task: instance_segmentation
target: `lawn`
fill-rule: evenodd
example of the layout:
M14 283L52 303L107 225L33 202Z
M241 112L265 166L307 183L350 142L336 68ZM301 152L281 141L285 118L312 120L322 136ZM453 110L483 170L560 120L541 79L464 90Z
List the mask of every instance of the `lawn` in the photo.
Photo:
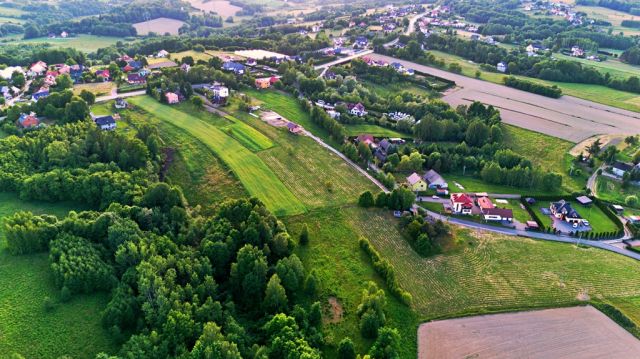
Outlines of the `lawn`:
M184 57L191 56L194 60L196 63L200 60L207 62L208 60L212 58L212 55L202 52L198 52L191 50L187 50L189 51L186 51L175 53L170 54L170 59L176 62L180 63ZM160 59L163 61L168 61L165 59Z
M514 200L512 199L508 200L508 204L503 204L495 202L495 199L493 199L495 205L500 208L504 208L511 209L513 212L514 219L521 223L525 223L532 220L531 217L519 200Z
M49 44L53 47L58 48L73 48L88 53L94 52L101 48L105 48L115 44L118 41L122 41L122 38L80 34L76 37L60 38L39 38L7 42L6 44L22 44L45 43Z
M101 313L108 301L108 294L102 294L74 296L69 303L59 303L59 290L55 287L46 253L20 256L12 256L5 249L6 245L0 225L0 291L0 357L8 358L16 352L27 358L56 358L67 355L77 358L92 358L99 352L116 353L117 345L111 341L108 333L101 325ZM64 203L22 202L14 194L0 193L0 222L3 217L22 210L64 216L68 211L77 207ZM43 304L45 296L51 298L56 304L52 311L46 312Z
M508 148L530 160L534 165L542 168L543 170L555 172L563 176L563 187L566 192L580 191L584 187L588 177L588 173L584 173L579 176L570 176L569 172L571 164L571 156L567 154L575 144L568 141L536 132L509 125L503 125L504 142Z
M285 130L273 127L245 113L237 112L233 114L239 119L268 136L276 144L273 148L257 153L263 160L276 174L287 187L309 208L340 205L348 203L355 203L359 195L366 190L376 193L379 189L363 176L358 173L344 161L308 137L294 135Z
M588 220L594 233L611 232L617 231L618 229L614 222L606 216L604 212L597 206L595 204L588 207L585 207L574 201L563 198L569 202L574 209L579 213L582 218ZM532 208L537 211L544 225L548 227L552 225L552 219L540 213L540 207L549 208L551 201L538 201Z
M548 81L527 77L515 76L521 79L546 85L556 85L561 88L564 94L603 104L625 109L633 111L640 112L640 96L632 93L617 90L602 86L588 84L557 82ZM447 64L454 62L460 64L462 68L462 74L469 77L475 77L475 72L480 69L479 65L457 56L438 51L429 51L438 58L444 59ZM483 71L481 70L482 74L480 78L486 81L502 84L502 79L506 76L503 74Z
M401 133L394 130L390 129L380 126L372 124L356 124L352 125L345 125L346 130L348 136L357 136L361 134L370 134L377 137L404 138L411 138L412 135Z
M149 96L132 98L128 102L140 107L153 115L163 122L170 124L186 132L199 140L212 150L236 175L251 196L255 196L263 201L269 210L280 216L298 214L307 210L304 206L278 178L274 172L254 153L216 127L186 112L161 104Z
M366 236L394 267L401 286L413 295L414 303L412 312L396 303L391 296L387 311L390 325L400 329L402 340L402 358L415 358L417 325L422 321L438 318L545 307L553 307L577 304L584 293L591 298L611 301L632 300L639 295L640 265L637 261L602 250L578 248L572 245L499 235L494 233L472 232L458 228L454 229L455 245L445 254L424 258L415 253L397 229L397 222L388 211L347 207L339 209L318 211L287 219L287 226L294 235L299 233L302 223L306 223L312 233L309 246L297 248L297 252L307 268L316 267L322 280L322 300L335 295L344 306L345 316L341 322L324 327L328 345L335 345L343 336L351 336L361 354L368 343L356 334L358 322L355 312L360 300L358 290L366 281L376 277L358 248L356 241L359 236ZM640 318L640 303L636 300L627 310ZM334 357L330 349L325 352L328 358Z
M598 198L599 198L605 201L625 205L625 198L630 195L640 196L640 187L630 185L626 188L622 188L621 182L615 180L604 176L599 176L596 183L596 191Z
M553 194L550 192L542 189L534 188L533 189L525 188L513 187L501 185L488 184L481 179L470 175L463 176L462 174L449 174L446 173L442 175L448 182L450 191L457 192L455 191L474 192L484 192L496 194L516 194L539 195ZM454 184L455 181L465 188L461 189ZM555 193L562 193L562 191L560 190Z

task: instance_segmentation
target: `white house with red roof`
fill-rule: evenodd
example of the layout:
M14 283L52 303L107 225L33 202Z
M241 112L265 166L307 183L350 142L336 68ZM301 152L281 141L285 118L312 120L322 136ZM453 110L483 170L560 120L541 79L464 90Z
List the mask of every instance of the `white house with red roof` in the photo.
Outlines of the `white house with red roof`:
M464 193L451 193L450 197L452 212L455 214L471 215L473 210L474 202L472 198L468 195Z
M27 71L28 76L32 77L41 76L47 71L47 65L44 61L39 61L33 64L32 64L28 72Z
M348 108L350 114L355 116L362 117L368 114L363 104L359 103L356 104L347 104L347 110Z

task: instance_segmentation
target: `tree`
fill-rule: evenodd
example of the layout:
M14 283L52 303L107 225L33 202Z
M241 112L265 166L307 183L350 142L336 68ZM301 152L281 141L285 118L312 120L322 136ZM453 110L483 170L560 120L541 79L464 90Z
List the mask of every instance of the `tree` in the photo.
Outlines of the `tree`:
M58 91L62 91L66 89L71 89L73 86L73 81L69 75L67 74L63 74L65 75L61 75L56 78L56 88Z
M310 296L316 296L319 285L319 279L317 273L315 269L313 269L309 274L305 280L304 286L306 294Z
M89 105L93 105L95 102L96 97L95 94L89 91L83 89L80 94L80 98L81 98Z
M394 359L399 358L399 350L400 336L397 330L388 327L384 327L379 330L378 337L372 346L369 353L372 359Z
M380 327L384 326L386 319L385 315L383 311L386 301L384 291L378 288L375 283L369 281L367 289L363 290L362 299L361 303L358 307L357 314L360 318L360 330L362 335L366 338L374 338L378 335L378 331Z
M299 244L304 245L308 244L309 240L309 236L308 225L305 223L300 234L299 239Z
M197 96L193 96L191 99L192 104L197 108L200 109L204 108L204 101L201 97Z
M361 159L366 163L368 163L373 157L373 155L369 146L364 142L360 142L358 145L358 152Z
M26 84L26 80L24 74L20 72L16 71L14 71L11 75L11 81L12 85L20 89Z
M231 267L230 281L235 295L241 304L248 305L252 305L257 301L261 300L265 292L266 284L266 277L268 268L266 259L262 251L248 243L238 251L237 260Z
M303 265L299 258L294 253L290 256L282 259L278 261L275 269L276 273L280 279L282 285L285 289L289 298L295 298L297 292L302 288L305 274Z
M465 141L468 145L476 147L482 147L490 138L490 130L486 124L479 120L476 120L470 124L466 132Z
M242 357L236 343L228 341L222 333L220 328L215 322L209 322L204 325L202 334L194 346L190 358L195 359L207 359L211 358L228 359L241 359Z
M263 307L265 311L270 314L274 314L279 313L286 309L287 305L287 299L286 292L283 286L281 285L281 281L277 274L273 274L268 283L266 287L264 300L263 301Z
M586 148L586 149L590 156L591 157L598 155L601 150L601 142L600 138L597 138L593 143Z
M76 100L73 100L66 105L64 112L65 122L69 123L81 121L88 117L90 112L89 108L86 102L79 98L76 98Z
M337 352L338 356L338 359L356 359L356 354L354 344L352 340L348 337L347 337L340 341Z
M625 198L625 204L631 207L635 207L638 205L639 201L638 197L635 195L630 195Z
M369 208L373 206L374 204L374 199L373 194L369 191L364 191L359 198L358 205L365 208Z

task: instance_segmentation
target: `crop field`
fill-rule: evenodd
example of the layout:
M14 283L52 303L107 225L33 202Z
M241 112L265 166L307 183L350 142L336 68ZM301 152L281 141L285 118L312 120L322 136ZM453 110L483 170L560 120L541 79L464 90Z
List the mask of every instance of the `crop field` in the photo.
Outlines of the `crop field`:
M556 82L547 81L533 78L516 76L516 77L537 83L548 85L556 85L561 88L564 94L603 104L633 111L640 111L640 96L632 93L617 90L602 86L587 84ZM439 58L444 59L447 64L454 62L460 64L463 70L462 74L469 77L474 77L477 70L480 70L480 66L457 56L438 51L429 51ZM482 71L480 79L498 84L502 84L504 74Z
M187 113L161 104L150 97L139 97L130 99L130 103L135 104L164 122L172 125L186 132L199 140L209 147L235 174L248 191L250 195L255 196L262 200L269 209L277 215L289 215L302 213L306 210L304 206L284 185L270 168L255 154L219 129Z
M16 352L27 358L56 358L67 355L77 358L92 358L99 352L116 353L117 347L101 324L101 313L108 301L108 294L82 295L74 296L68 303L60 303L59 290L55 287L46 253L40 254L17 256L10 255L5 249L6 245L0 225L0 293L0 357L9 358ZM0 193L0 224L3 217L22 210L64 216L69 210L74 209L73 205L65 203L24 202L19 200L15 194ZM44 297L50 297L55 303L54 309L47 312L44 308Z
M631 14L602 7L594 6L576 6L574 10L586 13L588 17L610 22L613 26L614 34L621 32L623 32L625 36L629 36L640 35L640 29L629 28L621 26L622 20L637 20L638 17Z
M418 333L419 339L418 359L433 358L443 359L448 358L501 357L507 353L510 358L552 358L579 359L586 356L594 358L637 358L640 354L640 342L630 333L607 316L592 306L580 306L578 307L547 309L543 310L478 316L431 322L421 325Z
M205 52L199 52L191 50L187 50L189 51L186 51L175 53L170 54L170 58L174 61L179 62L181 62L183 58L189 56L193 58L195 62L197 62L201 60L206 62L207 61L213 57L209 54ZM167 61L164 58L163 61Z
M147 35L152 32L161 35L168 33L172 35L178 35L180 27L184 26L184 22L179 20L167 18L159 18L151 20L137 23L133 24L133 26L136 30L138 35L142 36Z
M640 66L635 66L624 63L619 60L610 58L606 61L600 62L592 61L585 59L568 56L560 53L554 53L553 57L559 59L579 62L585 66L593 67L603 73L609 73L612 77L616 77L625 79L631 76L637 76L640 71Z
M101 48L108 47L115 44L118 41L122 41L122 38L80 34L79 36L64 38L37 38L25 40L20 39L15 41L11 41L4 43L0 43L0 47L3 44L24 44L45 43L57 48L73 48L88 53L94 52Z
M394 130L390 129L380 126L372 124L356 124L352 125L345 125L347 132L348 136L357 136L363 134L370 134L377 137L404 138L411 138L412 135L401 133Z
M234 122L230 125L223 127L224 131L243 145L254 152L265 150L274 146L273 142L259 131L241 121L230 116L226 116L225 119Z
M572 245L505 236L493 233L472 232L454 228L458 248L450 253L424 258L417 255L396 230L396 222L388 211L352 209L345 210L347 219L363 235L369 238L376 247L394 266L402 286L413 294L415 309L424 318L447 317L464 314L473 314L519 308L569 305L587 297L606 300L610 299L635 297L639 295L640 263L632 259L602 250L578 248Z

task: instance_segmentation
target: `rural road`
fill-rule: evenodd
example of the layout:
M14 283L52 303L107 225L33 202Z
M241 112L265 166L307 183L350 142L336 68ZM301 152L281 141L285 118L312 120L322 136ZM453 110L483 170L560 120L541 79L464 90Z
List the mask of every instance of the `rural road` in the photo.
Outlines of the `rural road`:
M424 12L416 15L410 18L408 27L407 28L404 33L404 35L408 36L415 31L415 25L418 20L423 17L428 13ZM395 45L399 42L399 37L392 41L387 43L382 46L386 47L391 47Z
M459 88L444 96L442 99L454 107L461 104L468 105L475 100L492 105L501 111L501 117L505 123L542 133L574 142L579 142L597 134L640 134L640 113L625 110L588 101L565 95L558 99L553 99L508 87L426 66L411 62L373 53L370 58L389 62L398 62L404 66L423 73L454 81Z

